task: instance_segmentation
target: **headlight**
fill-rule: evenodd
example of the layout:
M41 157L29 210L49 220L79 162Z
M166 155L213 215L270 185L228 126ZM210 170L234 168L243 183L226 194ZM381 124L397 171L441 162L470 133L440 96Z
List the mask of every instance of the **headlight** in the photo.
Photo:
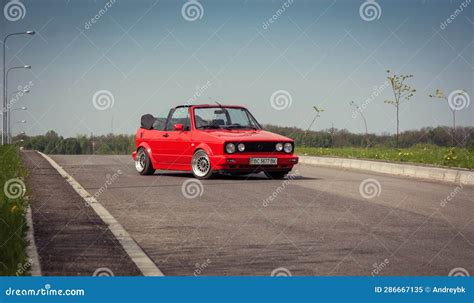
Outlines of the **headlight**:
M281 143L277 143L275 147L276 151L282 151L283 149L283 144Z
M284 151L287 153L291 153L293 151L293 147L291 143L285 143L284 146Z
M245 151L245 145L243 143L239 143L241 144L238 144L237 148L239 152L241 152Z
M228 143L225 148L227 153L231 154L234 153L235 153L236 149L234 144L232 143Z

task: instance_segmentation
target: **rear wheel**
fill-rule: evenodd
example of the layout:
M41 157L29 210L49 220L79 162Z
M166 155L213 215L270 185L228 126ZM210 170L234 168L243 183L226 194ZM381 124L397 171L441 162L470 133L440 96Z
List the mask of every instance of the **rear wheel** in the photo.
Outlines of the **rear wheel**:
M279 172L281 171L275 172L270 172L266 171L265 173L267 176L268 177L272 179L284 179L284 178L288 173L287 171Z
M135 163L136 170L142 175L150 175L154 174L155 170L152 165L151 162L150 158L148 154L144 148L140 148L137 152Z
M204 150L199 150L194 153L192 160L192 171L194 176L199 179L207 179L211 177L212 176L212 172L211 163L209 158L207 154Z

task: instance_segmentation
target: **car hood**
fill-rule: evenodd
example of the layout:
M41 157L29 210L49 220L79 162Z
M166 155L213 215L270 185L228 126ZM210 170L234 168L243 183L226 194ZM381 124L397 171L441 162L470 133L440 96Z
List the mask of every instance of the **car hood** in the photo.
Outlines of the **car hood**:
M232 140L241 141L293 141L293 140L281 135L266 131L260 130L237 130L227 131L217 130L215 131L205 131L208 135L217 139L224 141L234 141Z

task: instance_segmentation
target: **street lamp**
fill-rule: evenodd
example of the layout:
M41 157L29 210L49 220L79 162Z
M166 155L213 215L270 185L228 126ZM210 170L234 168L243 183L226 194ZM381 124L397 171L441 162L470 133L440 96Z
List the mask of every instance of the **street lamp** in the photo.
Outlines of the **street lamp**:
M24 31L26 32L21 32L13 33L6 35L3 41L3 95L3 112L4 114L2 120L2 144L6 144L7 126L7 89L6 84L7 86L6 73L7 75L6 66L6 47L7 39L12 36L19 35L31 35L31 36L35 34L35 31Z
M27 120L19 120L21 121L18 121L14 122L19 124L22 123L22 124L27 123Z
M11 135L11 108L8 106L7 107L7 139L7 143L11 143L12 136ZM29 89L25 89L23 90L18 90L9 95L9 99L10 103L9 105L12 105L12 96L21 92L25 93L29 93L30 91ZM27 110L27 108L26 107L23 107L14 109L12 110Z
M9 115L9 113L10 115L8 102L6 102L4 106L4 122L5 126L4 129L5 134L3 140L3 142L9 143L10 141L9 135L10 133L10 124L9 119L10 121ZM5 82L4 80L5 85L4 89L5 93L5 98L7 95L8 75L10 71L17 69L31 69L31 65L24 65L22 66L17 66L9 68L6 72L5 77Z

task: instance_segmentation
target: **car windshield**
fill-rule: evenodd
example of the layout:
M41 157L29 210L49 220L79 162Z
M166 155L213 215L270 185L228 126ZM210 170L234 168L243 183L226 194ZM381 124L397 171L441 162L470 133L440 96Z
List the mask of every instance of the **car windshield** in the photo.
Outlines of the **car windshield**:
M194 111L196 129L252 129L256 130L261 128L258 123L248 111L244 108L216 107L207 107L205 108L195 108Z

